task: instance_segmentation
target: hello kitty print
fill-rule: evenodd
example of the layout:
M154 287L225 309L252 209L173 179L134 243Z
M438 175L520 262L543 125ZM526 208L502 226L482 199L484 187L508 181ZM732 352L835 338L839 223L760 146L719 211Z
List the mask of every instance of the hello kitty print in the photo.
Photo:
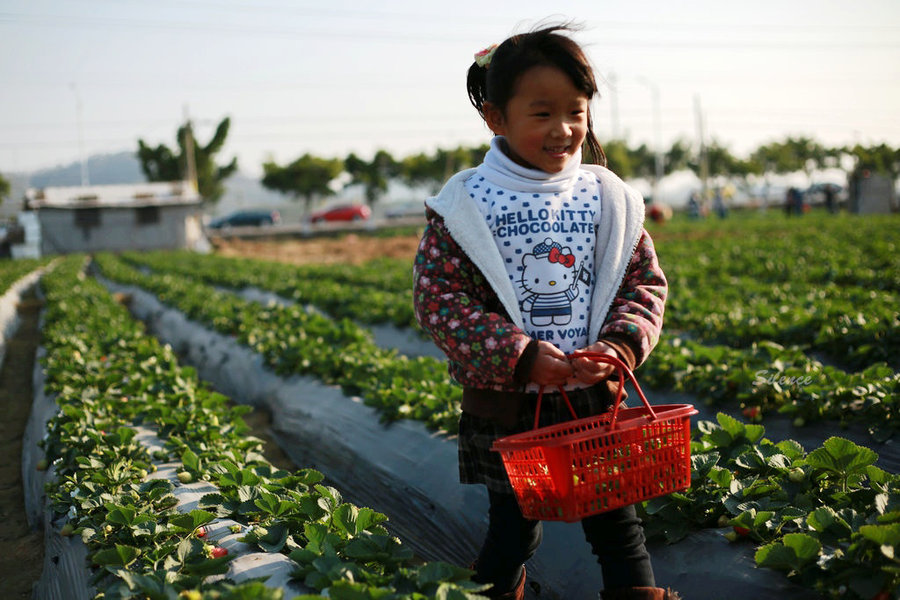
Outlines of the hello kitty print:
M517 191L499 185L479 169L465 184L469 195L478 205L506 267L509 278L515 287L527 334L533 338L551 342L566 353L588 346L589 312L592 288L591 274L594 268L595 231L600 217L599 181L592 174L582 171L570 178L567 185L555 187L553 191Z

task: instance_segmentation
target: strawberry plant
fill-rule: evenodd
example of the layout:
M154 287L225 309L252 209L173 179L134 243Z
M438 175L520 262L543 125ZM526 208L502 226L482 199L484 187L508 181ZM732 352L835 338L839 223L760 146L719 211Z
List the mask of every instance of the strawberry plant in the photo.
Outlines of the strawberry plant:
M764 426L744 423L719 412L717 423L700 421L692 442L692 484L689 490L649 501L642 506L647 536L675 542L696 527L725 527L727 539L741 544L745 540L758 544L756 559L758 566L783 571L800 583L837 597L841 590L853 592L850 597L869 598L882 588L895 588L900 582L900 562L894 552L900 549L900 477L873 466L878 456L871 450L839 437L828 438L822 446L807 453L798 443L788 440L776 443L764 438Z
M42 445L56 481L47 485L48 502L62 534L79 536L87 547L94 574L93 583L104 597L282 598L282 590L269 589L257 580L238 584L220 579L238 555L210 535L210 528L228 516L249 547L290 556L298 566L298 575L310 590L329 597L428 598L438 593L473 599L482 587L469 582L470 571L439 563L419 564L384 527L385 515L343 502L338 491L321 483L323 475L306 468L292 474L274 468L264 460L258 439L247 436L247 428L240 416L246 409L229 407L226 397L208 390L189 368L179 367L171 349L144 335L142 327L93 279L84 277L79 256L66 259L43 283L47 298L44 365L47 391L55 396L61 412L49 422ZM218 491L204 495L198 508L185 512L177 508L179 487L184 485L175 470ZM156 433L165 449L150 452L137 436L148 428ZM171 478L153 478L152 472L164 466L172 472Z
M402 327L414 327L410 266L402 261L378 258L359 266L347 265L291 265L267 261L220 257L182 251L178 252L126 253L123 258L133 264L162 273L171 273L189 277L208 284L223 286L237 290L252 286L278 294L301 305L312 305L336 318L350 318L363 323L373 324L389 322Z
M0 259L0 296L3 296L9 288L23 277L49 262L47 259L19 259L15 260L9 259Z
M368 404L377 408L385 420L408 418L424 421L429 427L453 433L457 429L461 390L450 381L443 362L427 357L408 358L376 346L368 332L346 319L336 321L297 306L261 305L182 277L141 273L109 255L99 255L96 259L104 275L120 282L140 286L158 295L161 301L181 310L188 316L226 335L233 335L242 343L259 353L277 374L312 374L327 383L341 385L348 393L361 395Z

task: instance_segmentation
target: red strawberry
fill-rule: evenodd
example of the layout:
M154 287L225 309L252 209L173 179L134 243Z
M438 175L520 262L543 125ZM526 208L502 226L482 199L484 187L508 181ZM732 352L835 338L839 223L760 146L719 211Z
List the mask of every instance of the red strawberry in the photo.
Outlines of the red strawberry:
M745 418L752 421L757 419L761 414L761 407L758 405L752 405L744 408L742 412Z
M202 538L206 537L208 532L206 527L204 526L200 526L197 530L197 537Z
M741 526L733 526L733 530L739 535L743 537L745 537L750 534L750 530L749 529Z
M222 547L216 546L211 551L212 558L220 558L228 555L228 550Z

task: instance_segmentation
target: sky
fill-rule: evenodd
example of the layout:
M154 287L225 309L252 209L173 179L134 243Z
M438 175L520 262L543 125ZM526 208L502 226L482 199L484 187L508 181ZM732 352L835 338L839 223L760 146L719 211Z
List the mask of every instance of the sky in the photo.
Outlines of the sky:
M591 104L598 138L666 148L680 138L696 144L701 134L743 157L759 145L793 136L809 136L827 145L900 143L900 4L897 0L740 2L663 0L513 1L456 0L449 2L386 0L376 3L341 0L313 2L275 0L0 0L0 173L24 172L76 162L83 156L137 150L138 140L175 147L175 130L189 115L200 143L207 142L220 119L231 117L231 131L217 161L224 163L237 156L241 172L257 177L267 159L286 164L305 153L342 158L352 151L366 158L382 147L398 157L439 148L486 143L491 135L468 102L464 78L475 51L542 23L574 20L583 27L574 35L592 60L601 93Z

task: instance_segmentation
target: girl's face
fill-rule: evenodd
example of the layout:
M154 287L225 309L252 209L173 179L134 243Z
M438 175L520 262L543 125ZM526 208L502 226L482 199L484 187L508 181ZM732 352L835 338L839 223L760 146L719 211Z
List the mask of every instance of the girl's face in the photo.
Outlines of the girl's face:
M508 102L504 110L490 103L485 103L484 110L486 122L494 133L506 137L512 158L517 164L551 173L560 173L581 147L586 135L589 100L588 96L576 88L568 76L558 68L549 66L535 66L521 75L517 82L515 92Z

